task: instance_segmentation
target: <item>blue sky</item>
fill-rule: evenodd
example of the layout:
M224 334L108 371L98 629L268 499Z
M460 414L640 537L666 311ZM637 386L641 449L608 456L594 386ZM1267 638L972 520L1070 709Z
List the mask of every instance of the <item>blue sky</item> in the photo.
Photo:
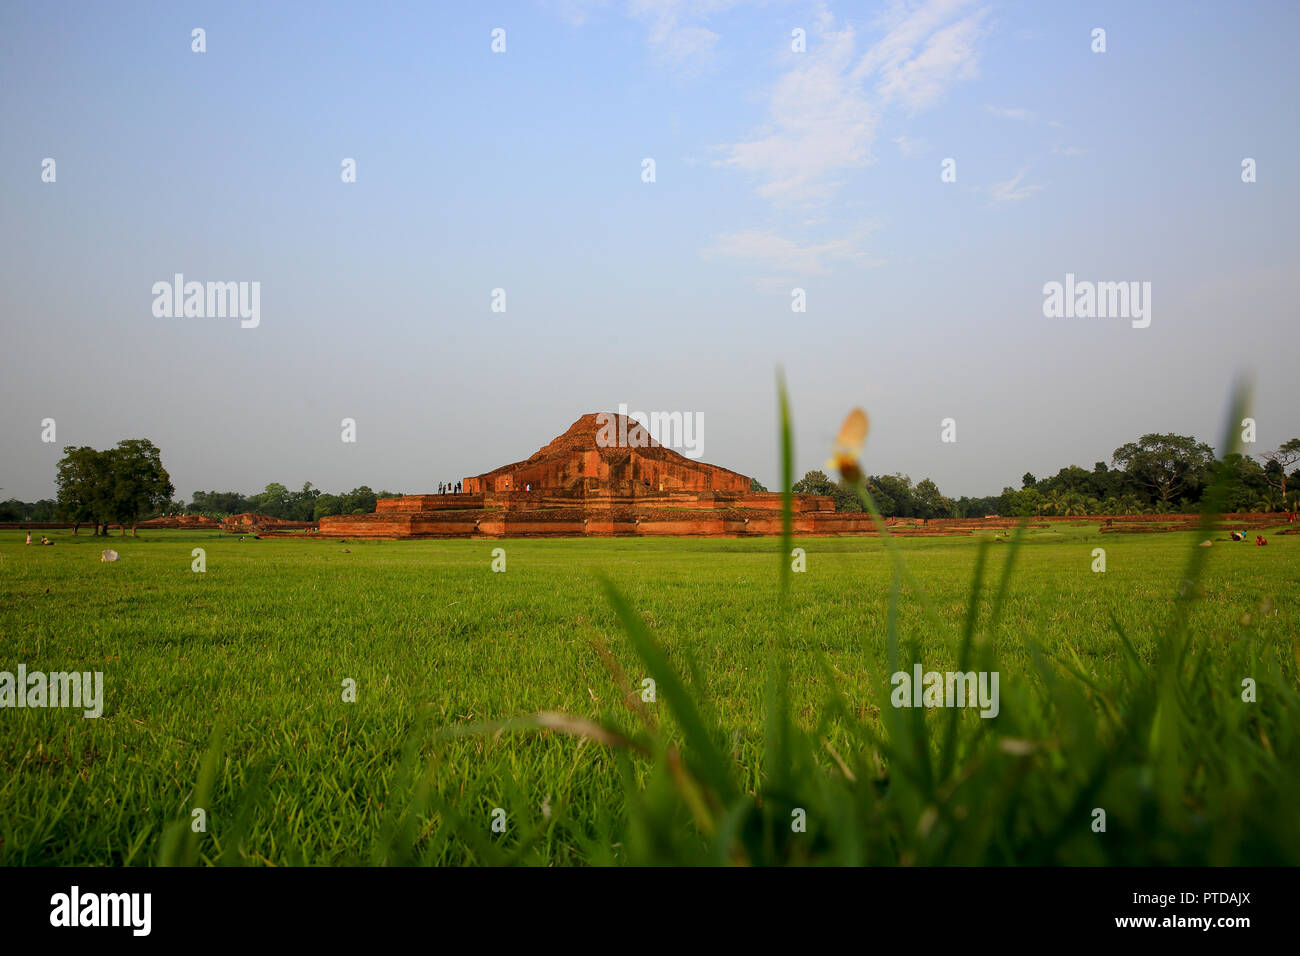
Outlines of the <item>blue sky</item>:
M987 494L1074 462L1088 467L1146 431L1182 431L1217 444L1231 381L1254 375L1260 453L1300 433L1296 353L1297 66L1290 45L1300 23L1296 4L784 3L565 2L504 4L5 4L0 11L0 298L3 320L0 496L50 497L61 446L153 438L182 498L199 487L256 491L268 482L418 491L525 457L585 413L618 407L703 413L704 459L776 484L774 369L784 366L795 406L798 471L821 466L842 416L856 404L872 416L866 468L933 478L947 495ZM1070 273L1096 281L1151 281L1152 321L1044 318L1042 286ZM260 281L261 322L153 316L151 286L178 273L197 281ZM357 420L357 443L340 442L341 418ZM957 420L957 443L939 441L943 418ZM56 419L57 444L40 443L44 418ZM1257 160L1257 182L1241 182L1242 158ZM340 181L343 158L357 160L357 182ZM192 28L206 30L206 53L191 52ZM794 287L806 290L807 312L790 311ZM494 288L506 289L507 312L490 311ZM43 158L56 159L57 181L41 182ZM506 30L506 52L491 52L492 29ZM957 182L940 181L943 159L955 159ZM1095 27L1106 29L1106 52L1092 52ZM641 181L644 158L655 159L655 182ZM806 51L791 50L794 29L806 31Z

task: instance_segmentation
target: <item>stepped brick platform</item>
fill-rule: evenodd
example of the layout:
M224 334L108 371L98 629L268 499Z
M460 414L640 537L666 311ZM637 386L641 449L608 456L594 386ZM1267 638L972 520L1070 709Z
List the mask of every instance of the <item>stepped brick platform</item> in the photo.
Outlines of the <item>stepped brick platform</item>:
M379 500L374 514L321 518L319 535L326 537L394 538L558 536L743 536L781 533L781 494L751 491L750 478L719 466L694 461L658 443L634 420L610 413L606 416L584 415L561 435L527 459L462 481L463 493L414 495ZM796 534L874 533L870 516L837 514L829 496L795 495L794 505Z
M463 493L413 495L379 500L373 514L323 517L318 525L320 537L394 539L613 536L681 536L742 537L781 534L781 494L750 491L751 479L728 469L691 460L655 442L638 422L612 414L588 414L529 458L462 481ZM870 514L836 512L830 496L794 495L793 533L801 536L878 535ZM985 518L937 519L886 518L891 536L965 535L1014 529L1020 519L994 516ZM1200 520L1196 515L1039 517L1030 520L1030 527L1047 527L1049 523L1099 524L1102 531L1119 531L1132 522L1136 531L1189 530ZM1285 515L1223 515L1232 526L1262 527L1285 520ZM287 529L262 526L262 533L275 535ZM627 438L611 446L610 433Z

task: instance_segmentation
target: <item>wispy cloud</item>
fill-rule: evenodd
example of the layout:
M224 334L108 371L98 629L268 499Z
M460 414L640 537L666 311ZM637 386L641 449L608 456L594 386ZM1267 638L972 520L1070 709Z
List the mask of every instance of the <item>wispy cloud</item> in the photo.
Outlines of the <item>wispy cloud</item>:
M905 133L895 137L893 141L897 146L901 155L910 158L923 154L929 150L930 146L927 140L909 137Z
M737 0L629 0L628 11L630 15L646 24L648 28L647 42L656 57L664 64L675 71L689 73L700 72L710 64L720 36L705 25L710 14L720 12L732 7Z
M770 270L779 270L783 275L778 281L783 281L786 274L794 276L812 276L829 274L831 261L850 261L862 264L869 262L868 254L860 248L862 241L877 225L873 222L865 224L857 231L847 236L820 242L804 243L783 237L770 229L752 229L717 236L711 247L704 250L704 257L726 257L754 262Z
M987 187L986 191L994 200L999 202L1018 201L1026 198L1043 189L1043 185L1033 184L1022 185L1022 181L1028 172L1028 168L1023 168L1012 179L1000 182L996 182Z
M862 79L879 74L878 93L885 104L900 103L914 111L936 105L954 84L978 76L978 45L986 32L987 7L962 16L970 0L928 0L916 6L909 6L899 1L881 22L889 28L887 34L871 48L855 71L855 77Z
M770 96L768 121L751 139L724 147L726 155L719 164L753 174L761 180L756 190L764 197L779 202L803 202L829 199L840 184L834 177L843 170L867 165L879 115L878 109L851 76L855 42L852 29L822 36L815 48L797 56L806 57L806 62L781 75Z
M723 156L717 164L755 175L759 194L778 204L822 203L835 195L846 171L869 165L879 124L888 109L914 112L937 104L954 84L977 75L979 41L985 33L986 8L967 12L971 0L928 0L916 6L897 5L879 24L885 34L862 53L852 26L834 27L834 18L822 7L805 53L788 55L789 67L776 81L770 94L767 121L744 141L720 147Z
M1001 118L1023 121L1033 120L1035 117L1035 113L1023 108L1001 108L985 104L984 109L992 114Z
M735 6L741 0L625 0L619 3L608 0L540 0L543 4L573 26L584 26L594 12L614 7L644 25L647 30L647 44L655 58L666 67L678 73L691 74L702 72L712 64L720 35L706 25L710 16Z
M543 6L553 10L563 19L574 26L582 26L587 22L592 11L606 7L609 0L543 0Z

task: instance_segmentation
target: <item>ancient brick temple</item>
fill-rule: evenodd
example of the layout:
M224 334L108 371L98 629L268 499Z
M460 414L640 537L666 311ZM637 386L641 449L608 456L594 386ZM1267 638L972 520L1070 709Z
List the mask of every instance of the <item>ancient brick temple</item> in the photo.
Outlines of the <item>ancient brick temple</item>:
M780 534L781 494L751 491L750 478L721 467L695 461L657 443L638 422L608 413L584 415L561 435L527 459L462 481L462 493L415 495L379 500L375 514L321 518L320 535L331 537L379 538L660 535L735 536ZM802 534L862 533L872 531L869 515L836 514L831 497L795 495L795 532Z

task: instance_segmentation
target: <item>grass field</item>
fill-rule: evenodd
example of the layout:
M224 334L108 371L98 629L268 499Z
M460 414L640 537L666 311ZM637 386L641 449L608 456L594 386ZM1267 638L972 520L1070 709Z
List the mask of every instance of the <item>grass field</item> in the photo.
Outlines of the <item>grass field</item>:
M99 720L72 709L0 709L0 864L249 863L253 864L730 862L1007 863L1300 863L1300 701L1296 693L1300 537L1272 534L1267 548L1215 539L1189 597L1184 645L1166 640L1187 558L1202 534L1100 535L1094 522L1024 532L1022 545L960 537L902 539L897 546L930 608L905 584L897 601L898 669L957 670L969 625L971 652L1000 673L1001 714L986 721L970 710L899 710L889 705L891 560L881 538L796 540L807 552L807 572L791 574L787 611L778 610L779 539L352 542L270 539L159 531L107 540L55 531L56 547L23 546L20 531L0 539L0 669L103 671L106 701ZM586 736L495 723L544 711L597 721L645 749L604 745ZM605 577L657 640L649 652L611 605ZM623 701L650 675L659 680L645 728ZM998 616L988 608L1012 550L1017 553ZM683 695L652 654L661 645L673 670L689 675ZM597 647L602 644L627 677L622 690ZM788 643L789 682L771 680ZM1242 702L1242 678L1257 680L1257 702ZM505 548L507 571L491 572L492 548ZM206 572L191 571L194 547L206 549ZM207 811L206 833L190 827L194 807ZM1106 549L1106 572L1092 572L1095 547ZM119 549L121 563L100 563L103 546ZM782 823L804 809L806 833ZM492 832L494 809L505 810L505 833ZM1106 810L1106 831L1094 830L1094 808ZM356 702L342 700L347 678L356 681ZM986 582L970 618L973 580ZM789 734L779 723L788 686Z

